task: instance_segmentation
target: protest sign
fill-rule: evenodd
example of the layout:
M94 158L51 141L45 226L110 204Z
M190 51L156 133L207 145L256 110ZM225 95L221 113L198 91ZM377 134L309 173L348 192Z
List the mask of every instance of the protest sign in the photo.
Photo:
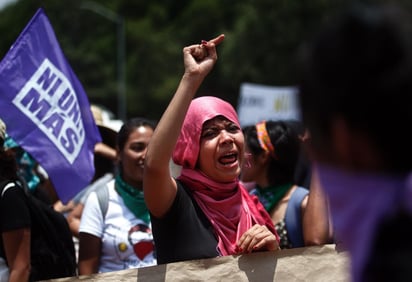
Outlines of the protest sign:
M280 87L270 86L248 83L242 83L240 91L239 101L237 111L239 116L239 120L242 127L255 124L263 120L300 120L300 114L297 103L297 89L294 87Z
M345 252L339 252L335 251L335 245L326 245L282 250L273 252L259 252L241 255L178 262L136 269L132 269L75 277L55 279L55 282L99 281L103 282L120 281L137 281L166 282L205 281L209 282L220 281L253 282L286 281L299 281L322 282L330 281L339 282L347 282L351 281L349 269L350 265L349 255Z
M88 99L82 86L65 57L61 49L51 25L43 9L39 9L22 32L0 63L0 116L5 122L7 126L7 132L20 146L34 157L47 172L61 201L65 203L69 200L89 183L94 174L93 153L95 143L101 140L99 133L92 116Z

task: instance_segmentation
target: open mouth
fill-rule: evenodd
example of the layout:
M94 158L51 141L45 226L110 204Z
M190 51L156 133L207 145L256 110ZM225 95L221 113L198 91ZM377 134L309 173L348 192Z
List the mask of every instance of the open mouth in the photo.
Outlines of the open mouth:
M225 166L227 166L232 164L238 161L238 157L237 153L232 152L224 155L218 159L219 163L220 163Z

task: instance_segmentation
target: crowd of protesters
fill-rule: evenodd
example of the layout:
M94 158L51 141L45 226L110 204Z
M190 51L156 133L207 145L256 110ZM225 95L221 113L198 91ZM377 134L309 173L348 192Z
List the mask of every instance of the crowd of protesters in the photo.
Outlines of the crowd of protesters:
M408 137L393 137L393 125L402 122L408 124L411 118L409 107L412 88L412 25L407 13L394 6L355 6L344 13L324 29L310 42L303 45L298 54L299 72L298 94L302 121L264 120L255 124L242 127L233 106L218 97L206 96L196 97L197 91L218 60L218 49L225 39L224 35L183 48L184 73L176 91L158 123L141 118L131 118L122 126L109 146L100 143L96 145L95 158L109 165L98 169L100 162L95 162L96 176L63 210L71 226L74 240L79 240L78 275L84 275L188 260L266 251L278 252L283 249L334 243L338 250L349 251L352 262L351 271L353 281L401 281L412 276L412 270L408 264L412 252L409 248L412 207L409 146ZM30 251L31 225L21 190L14 189L0 196L0 281L33 281ZM0 121L0 181L25 181L32 192L48 203L56 203L57 199L47 175L30 155L7 139L6 125ZM306 179L302 182L296 177L303 167ZM11 222L7 215L12 211L21 210ZM171 170L170 162L182 168L177 173Z

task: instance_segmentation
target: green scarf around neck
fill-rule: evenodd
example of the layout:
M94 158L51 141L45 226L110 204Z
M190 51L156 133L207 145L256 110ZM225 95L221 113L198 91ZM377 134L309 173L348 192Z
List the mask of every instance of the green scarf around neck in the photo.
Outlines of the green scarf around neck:
M146 224L150 224L150 215L144 200L144 195L142 190L139 190L128 184L121 178L120 174L118 174L115 179L115 189L120 196L123 200L127 208L139 219L143 220Z
M254 193L259 199L263 205L265 207L266 211L270 213L271 211L279 202L286 194L292 186L291 182L286 184L277 186L271 186L264 188L257 186Z

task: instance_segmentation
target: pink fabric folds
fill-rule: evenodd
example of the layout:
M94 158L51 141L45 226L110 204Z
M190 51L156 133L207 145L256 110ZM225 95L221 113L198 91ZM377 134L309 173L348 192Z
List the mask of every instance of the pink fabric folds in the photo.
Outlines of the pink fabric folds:
M242 187L238 180L228 183L223 183L215 182L198 170L188 169L184 168L179 179L190 189L195 200L210 221L218 238L218 247L222 256L237 254L236 244L242 235L255 224L266 225L273 234L278 238L271 219L259 201L252 198L244 187Z
M193 99L190 105L183 124L180 135L177 141L173 154L173 161L177 164L185 168L195 168L199 153L200 139L203 123L220 115L224 116L231 121L240 126L236 112L232 106L227 102L214 96L204 96Z
M271 219L259 201L250 196L245 188L241 186L238 179L226 183L217 182L205 175L200 171L195 169L199 153L200 139L203 123L217 116L223 116L240 126L236 112L230 104L216 97L204 96L193 100L190 106L187 114L173 154L173 161L183 167L181 175L178 179L191 191L195 200L210 221L218 238L218 247L221 255L229 255L236 254L236 244L239 238L249 229L255 224L265 225L278 237Z

